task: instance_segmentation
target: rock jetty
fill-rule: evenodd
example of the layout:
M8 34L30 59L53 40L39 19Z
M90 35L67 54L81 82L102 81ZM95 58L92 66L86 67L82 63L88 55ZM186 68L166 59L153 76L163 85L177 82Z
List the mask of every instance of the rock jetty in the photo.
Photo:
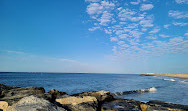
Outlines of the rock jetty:
M186 105L174 104L155 100L145 103L131 99L123 99L115 98L111 92L107 91L101 91L85 92L77 94L69 95L65 92L63 92L53 89L48 92L45 92L45 89L41 87L23 87L25 88L7 86L2 84L0 84L0 111L187 111L188 109L188 105Z

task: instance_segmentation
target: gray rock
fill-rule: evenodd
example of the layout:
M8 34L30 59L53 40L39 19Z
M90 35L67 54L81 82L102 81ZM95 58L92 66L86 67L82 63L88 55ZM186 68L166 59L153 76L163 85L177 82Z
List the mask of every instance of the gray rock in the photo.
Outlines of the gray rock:
M14 105L8 107L7 110L8 111L66 111L65 109L57 106L44 99L35 97L36 96L28 96L30 97L25 97L20 100L15 104L12 104Z
M17 88L19 87L14 87L8 86L1 84L0 85L0 98L3 97L6 91L12 89Z
M51 97L51 102L54 102L56 98L60 98L67 97L69 95L67 93L63 92L53 89L52 89L47 93L50 94L52 98Z
M47 99L47 94L45 97L45 93L44 95L45 91L44 88L40 87L27 87L23 88L15 88L7 90L4 90L3 95L2 99L1 97L0 100L0 101L4 101L8 102L9 105L11 105L15 103L21 99L21 98L26 97L32 95L34 95L38 97L44 98L46 97ZM49 98L49 95L48 96Z
M186 105L174 104L162 101L157 100L153 100L146 103L149 105L155 107L163 107L173 109L186 110L188 110L188 105Z
M141 102L133 100L126 100L122 99L118 99L110 102L104 102L106 103L102 104L101 109L103 111L141 111L140 106Z
M98 108L98 102L96 98L91 96L86 96L80 97L70 96L68 97L57 99L56 100L62 107L68 110L73 111L96 111Z
M77 94L74 94L74 96L82 96L80 97L85 96L91 96L96 97L99 102L111 101L115 99L114 98L109 91L94 91L92 92L85 92Z

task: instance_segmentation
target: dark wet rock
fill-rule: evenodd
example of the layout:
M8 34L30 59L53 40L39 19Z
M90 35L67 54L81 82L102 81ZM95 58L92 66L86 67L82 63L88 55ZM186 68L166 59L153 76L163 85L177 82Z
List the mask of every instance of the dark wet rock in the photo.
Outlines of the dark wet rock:
M14 87L3 85L5 84L0 84L0 98L3 97L6 91L12 89L17 88L19 87Z
M177 109L182 110L188 110L188 105L186 105L174 104L162 101L157 100L153 100L146 103L149 105L155 107L164 107L170 109L174 109L179 110Z
M114 98L110 92L108 91L95 91L91 92L85 92L73 95L76 96L82 96L80 97L85 96L91 96L96 97L99 102L110 101L114 100Z
M155 104L151 105L145 104L140 104L141 110L144 111L186 111L188 110L180 109L175 109L177 108L173 109L175 108L165 107Z
M57 106L44 99L35 97L36 96L28 96L30 97L25 97L20 100L16 103L11 106L10 105L7 109L7 111L66 111L65 109Z
M69 95L65 92L63 92L53 89L52 89L47 93L50 94L52 97L52 101L55 101L56 98L63 98L64 96L67 97L66 95Z
M11 104L15 103L21 99L21 98L26 97L32 95L34 95L38 97L45 98L45 93L44 95L45 91L44 88L40 87L27 87L23 88L15 88L8 90L4 90L4 94L2 95L4 95L1 99L0 97L0 101L4 101L8 102L9 105L13 105ZM46 97L47 99L47 96Z
M110 102L104 102L106 103L102 104L101 109L103 111L141 111L140 106L141 102L133 100L131 100L117 99L119 100L115 100Z
M91 96L86 96L80 97L71 96L67 97L58 99L56 99L56 102L60 104L60 106L70 111L96 111L98 108L98 102L96 98Z

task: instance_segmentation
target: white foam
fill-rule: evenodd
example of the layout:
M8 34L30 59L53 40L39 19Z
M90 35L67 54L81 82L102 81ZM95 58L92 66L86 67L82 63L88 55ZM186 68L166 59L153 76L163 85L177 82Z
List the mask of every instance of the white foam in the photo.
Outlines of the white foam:
M179 81L182 83L188 84L188 81Z
M154 87L150 87L152 88L145 89L141 89L138 91L143 92L156 92L158 90Z
M151 92L156 92L158 90L154 87L147 89Z
M162 80L171 81L176 81L173 79L164 79Z

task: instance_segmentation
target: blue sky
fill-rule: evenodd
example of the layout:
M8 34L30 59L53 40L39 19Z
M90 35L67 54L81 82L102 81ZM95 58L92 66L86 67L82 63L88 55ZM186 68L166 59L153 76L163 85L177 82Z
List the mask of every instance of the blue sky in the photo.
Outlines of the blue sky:
M49 0L0 0L0 71L21 71L44 72L93 72L100 73L145 73L149 72L160 73L188 73L188 7L187 9L188 1L186 0L103 0L57 0L53 1Z

